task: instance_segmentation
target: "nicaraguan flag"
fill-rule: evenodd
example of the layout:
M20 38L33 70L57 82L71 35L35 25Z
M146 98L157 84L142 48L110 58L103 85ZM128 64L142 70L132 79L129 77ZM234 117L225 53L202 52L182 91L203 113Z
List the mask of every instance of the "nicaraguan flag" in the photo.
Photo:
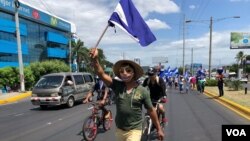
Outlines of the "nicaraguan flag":
M111 16L109 20L109 25L112 26L116 25L126 32L134 39L138 42L139 42L141 46L146 46L150 44L156 40L155 36L154 35L151 31L148 26L145 22L141 16L138 11L133 4L131 0L120 0L120 1L115 10Z

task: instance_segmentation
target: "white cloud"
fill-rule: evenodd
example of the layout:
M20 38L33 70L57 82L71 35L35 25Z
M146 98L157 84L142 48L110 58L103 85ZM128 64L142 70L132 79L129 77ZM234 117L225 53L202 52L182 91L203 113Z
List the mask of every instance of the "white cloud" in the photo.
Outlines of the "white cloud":
M95 45L102 32L107 24L107 22L115 7L118 1L119 0L62 0L58 1L52 0L43 0L43 2L48 8L41 4L41 1L35 0L25 0L25 2L45 10L49 8L52 13L76 24L77 28L77 34L87 47L91 47ZM100 43L99 47L103 49L106 56L109 61L114 62L124 57L128 59L140 58L142 65L152 65L152 57L168 57L170 63L162 65L182 66L182 51L183 43L182 39L176 40L168 40L167 38L159 39L147 47L142 47L139 45L123 31L116 27L116 34L113 28L108 28L108 29ZM229 32L218 33L214 30L213 35L212 64L218 65L217 64L219 58L222 64L224 62L228 63L234 62L234 55L230 54L235 54L240 50L229 50L229 44L230 36ZM166 16L164 15L171 13L177 13L181 11L174 1L164 0L133 0L139 12L145 17L152 13ZM194 62L208 64L209 33L206 33L197 38L190 38L186 39L185 60L186 63L191 63L191 47L194 47ZM171 27L163 21L156 18L148 17L150 18L147 22L153 32L162 30L170 29ZM250 28L246 29L241 31L249 31ZM191 5L191 9L196 7Z
M195 5L191 5L188 7L192 10L196 8L196 6Z
M151 12L154 12L162 14L177 13L181 12L180 11L180 8L177 6L175 2L167 0L135 0L137 1L133 1L138 10L144 18L145 17Z
M154 30L155 28L155 30L162 29L171 29L171 27L164 22L157 19L150 19L147 21L146 22L150 28L150 29Z

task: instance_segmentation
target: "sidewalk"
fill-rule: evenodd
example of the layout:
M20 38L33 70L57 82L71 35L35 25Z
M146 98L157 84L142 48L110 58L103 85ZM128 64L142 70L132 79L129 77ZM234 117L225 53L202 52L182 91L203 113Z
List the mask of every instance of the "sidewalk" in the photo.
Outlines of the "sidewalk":
M18 101L31 96L31 91L26 91L28 92L20 92L22 93L17 92L5 93L0 93L0 105L11 103Z

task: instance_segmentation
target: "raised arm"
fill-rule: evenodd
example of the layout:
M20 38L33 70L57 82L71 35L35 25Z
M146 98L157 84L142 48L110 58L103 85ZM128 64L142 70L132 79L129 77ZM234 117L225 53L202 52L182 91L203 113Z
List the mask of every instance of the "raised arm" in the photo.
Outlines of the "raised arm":
M93 66L96 73L100 78L101 79L102 79L104 83L108 86L110 86L112 83L112 78L108 75L105 73L103 69L99 63L98 58L98 49L96 48L91 48L90 51L89 55L90 54L92 66Z

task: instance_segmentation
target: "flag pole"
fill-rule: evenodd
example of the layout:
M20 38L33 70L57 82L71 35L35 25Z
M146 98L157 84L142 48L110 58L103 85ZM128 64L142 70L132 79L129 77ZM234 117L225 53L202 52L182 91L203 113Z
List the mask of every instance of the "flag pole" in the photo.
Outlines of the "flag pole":
M100 42L104 35L107 30L107 29L109 26L109 24L107 24L107 25L99 38L95 46L94 47L94 51L93 53L94 55Z
M107 24L107 25L99 38L95 46L95 50L96 50L99 44L105 33L106 32L108 27L109 27L109 24Z

